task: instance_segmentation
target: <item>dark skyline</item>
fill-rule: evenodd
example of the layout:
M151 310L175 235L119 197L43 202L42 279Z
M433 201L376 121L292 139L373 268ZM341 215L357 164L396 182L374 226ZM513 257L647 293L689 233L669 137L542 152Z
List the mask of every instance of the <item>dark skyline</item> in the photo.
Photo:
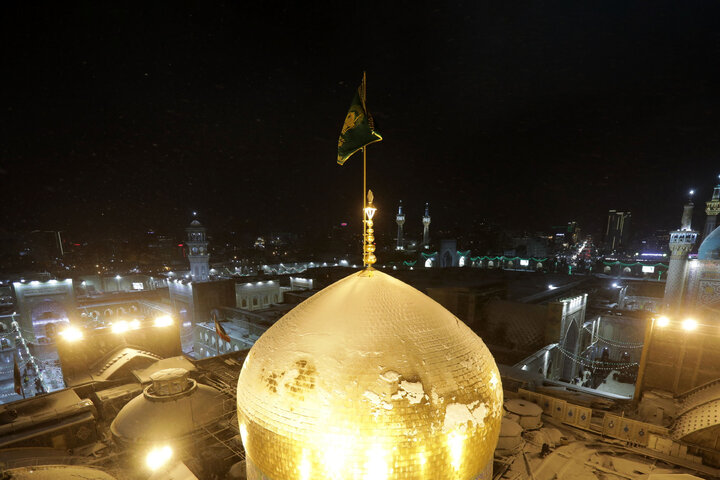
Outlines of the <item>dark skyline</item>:
M353 156L343 168L334 164L338 132L363 69L368 71L368 102L384 141L368 149L368 180L386 222L394 216L399 198L409 210L408 223L419 220L425 200L430 202L434 229L453 229L465 222L487 219L511 228L534 230L575 219L590 231L599 228L608 209L631 210L637 229L677 227L686 190L694 187L702 207L720 170L720 96L717 62L720 57L720 30L715 29L720 7L716 2L615 2L584 6L574 2L526 2L494 5L481 2L458 2L445 6L417 2L392 6L355 3L342 9L281 3L253 5L212 2L194 6L146 4L110 7L89 2L59 7L15 7L3 14L3 112L0 128L0 182L5 230L58 229L95 236L152 228L174 232L186 224L195 209L212 230L301 231L352 220L361 199L361 157Z

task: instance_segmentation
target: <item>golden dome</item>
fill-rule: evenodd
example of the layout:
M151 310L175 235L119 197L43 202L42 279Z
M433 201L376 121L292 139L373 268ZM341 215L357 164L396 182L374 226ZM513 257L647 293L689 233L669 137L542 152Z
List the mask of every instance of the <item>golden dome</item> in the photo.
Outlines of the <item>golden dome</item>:
M376 270L366 270L342 279L303 302L272 326L253 346L243 366L238 383L238 412L241 433L247 454L248 478L280 480L334 479L474 479L490 465L499 434L503 400L499 373L493 358L481 339L441 305L407 284Z

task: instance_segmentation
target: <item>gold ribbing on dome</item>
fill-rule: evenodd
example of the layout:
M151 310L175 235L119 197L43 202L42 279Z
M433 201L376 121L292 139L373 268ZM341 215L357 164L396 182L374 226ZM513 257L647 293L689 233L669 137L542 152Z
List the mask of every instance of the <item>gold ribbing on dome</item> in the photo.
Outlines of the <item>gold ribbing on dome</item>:
M367 197L367 202L364 211L364 233L363 262L366 267L372 267L373 264L376 263L377 259L374 253L375 251L373 221L374 214L377 210L373 204L374 196L372 190L368 190Z

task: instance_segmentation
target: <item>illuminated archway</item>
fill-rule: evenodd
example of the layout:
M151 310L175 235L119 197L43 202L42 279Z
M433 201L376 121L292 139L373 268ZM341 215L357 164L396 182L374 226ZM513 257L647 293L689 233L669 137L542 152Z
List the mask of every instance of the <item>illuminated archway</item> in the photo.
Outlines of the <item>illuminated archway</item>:
M63 326L69 324L68 314L64 305L57 301L48 299L35 304L30 312L34 336L40 341L44 338L48 341L54 338L58 330Z

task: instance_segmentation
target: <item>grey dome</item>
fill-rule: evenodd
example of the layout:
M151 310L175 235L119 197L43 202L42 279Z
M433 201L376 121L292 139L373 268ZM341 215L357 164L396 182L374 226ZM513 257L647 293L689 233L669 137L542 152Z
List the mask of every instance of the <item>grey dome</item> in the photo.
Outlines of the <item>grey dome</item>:
M720 228L716 228L713 232L704 239L699 248L697 258L700 260L716 260L720 259Z

